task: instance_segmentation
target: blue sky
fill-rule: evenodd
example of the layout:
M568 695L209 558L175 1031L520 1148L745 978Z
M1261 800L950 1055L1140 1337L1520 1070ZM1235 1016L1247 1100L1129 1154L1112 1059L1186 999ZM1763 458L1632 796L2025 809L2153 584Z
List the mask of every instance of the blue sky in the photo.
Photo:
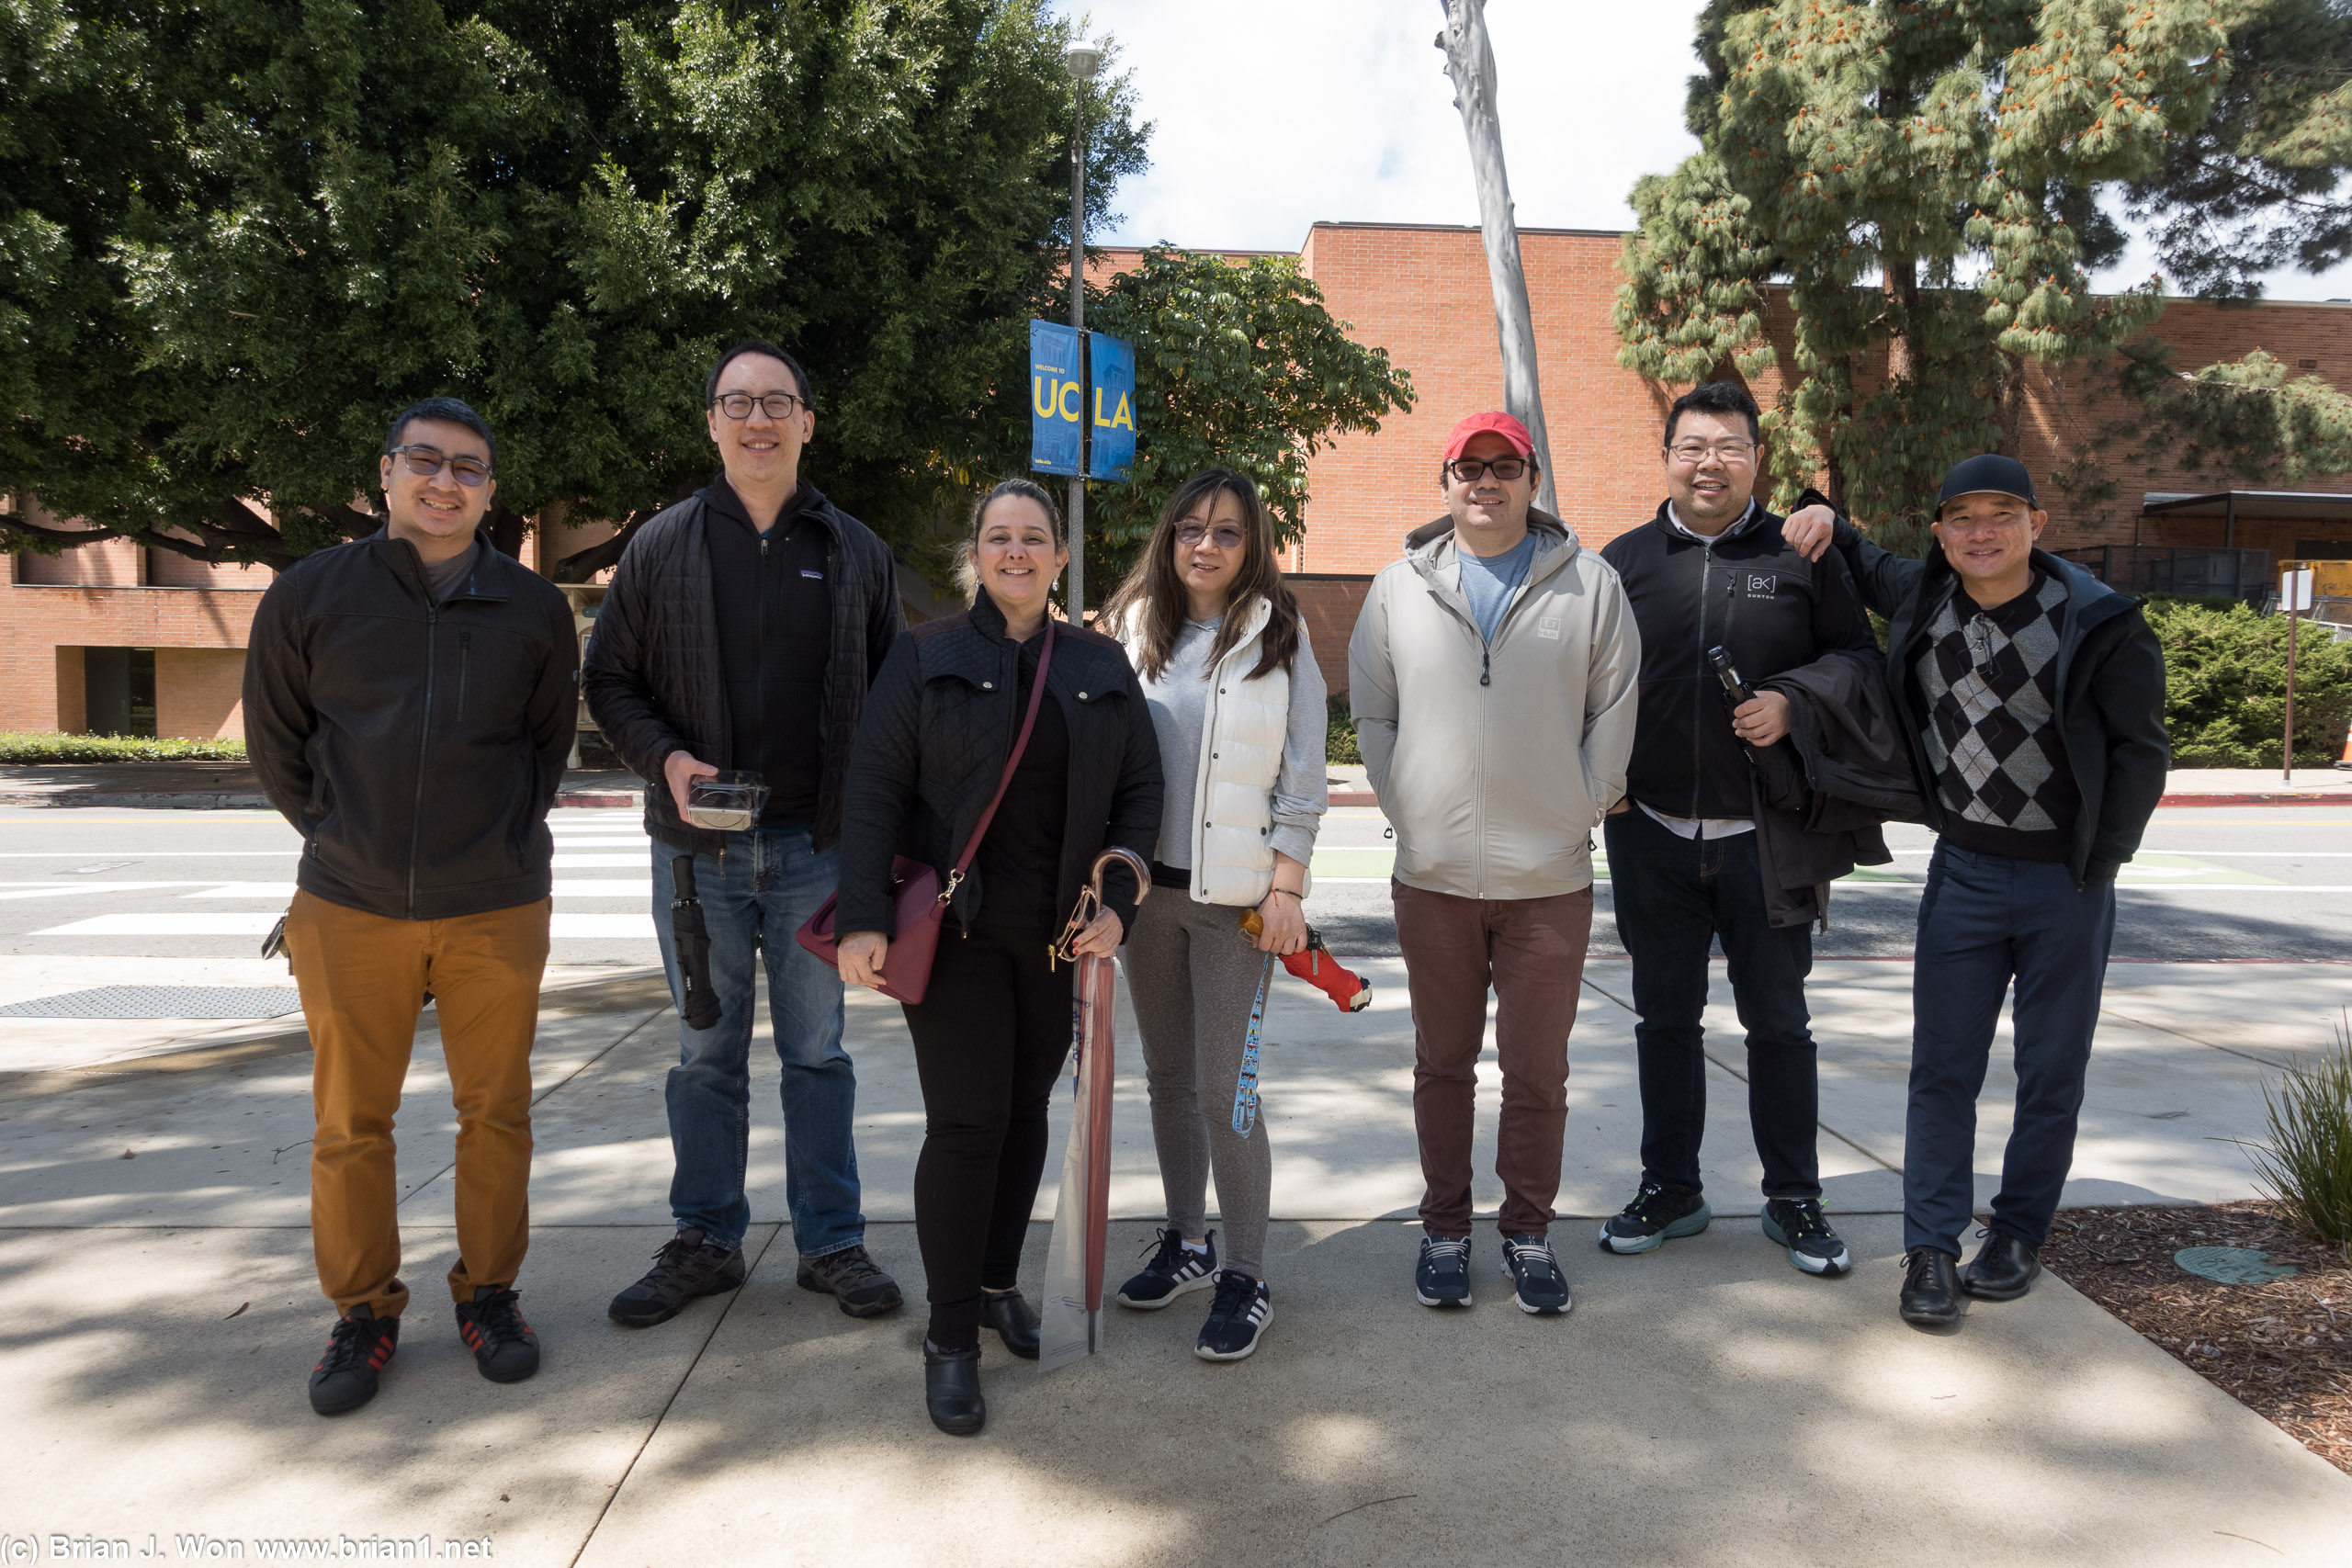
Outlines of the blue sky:
M1117 204L1125 220L1100 240L1114 243L1171 242L1207 248L1295 250L1316 220L1476 223L1478 217L1460 121L1434 41L1444 12L1438 0L1062 0L1057 9L1086 16L1121 46L1118 68L1134 75L1142 117L1155 122L1150 172L1123 187ZM1697 0L1487 0L1487 13L1498 60L1498 101L1514 203L1522 227L1628 228L1627 192L1641 173L1668 171L1697 146L1680 122ZM2272 299L2352 297L2352 266L2319 277L2285 274L2271 280ZM2137 247L2101 284L2139 282L2154 269L2153 255Z

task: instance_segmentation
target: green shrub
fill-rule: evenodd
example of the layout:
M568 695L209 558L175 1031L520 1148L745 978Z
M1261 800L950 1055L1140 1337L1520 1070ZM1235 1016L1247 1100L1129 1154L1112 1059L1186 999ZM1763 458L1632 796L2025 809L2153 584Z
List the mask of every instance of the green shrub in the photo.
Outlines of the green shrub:
M2149 600L2143 612L2164 648L2166 662L2166 720L2175 768L2279 768L2285 705L2286 617L2259 615L2243 604L2157 597ZM2326 632L2306 621L2298 636L2295 690L2296 764L2324 767L2338 760L2352 715L2352 644L2335 643Z
M1328 698L1327 745L1327 764L1361 764L1363 758L1354 729L1349 700L1345 694L1335 694Z
M242 739L189 739L57 733L0 733L0 764L13 765L194 760L243 761L247 755Z
M2287 1067L2277 1084L2263 1086L2270 1134L2260 1141L2235 1140L2247 1149L2262 1181L2279 1201L2297 1228L2314 1238L2344 1249L2352 1258L2352 1029L2339 1021L2335 1041L2314 1064Z

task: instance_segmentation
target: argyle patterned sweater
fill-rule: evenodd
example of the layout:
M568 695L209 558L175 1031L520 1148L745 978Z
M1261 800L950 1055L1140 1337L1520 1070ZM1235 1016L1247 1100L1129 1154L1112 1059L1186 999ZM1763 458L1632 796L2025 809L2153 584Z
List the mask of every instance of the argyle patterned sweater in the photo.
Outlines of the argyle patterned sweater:
M1930 721L1924 738L1939 798L1950 817L1943 836L1963 850L2028 861L2064 863L2082 801L2054 719L2059 658L2068 596L2064 583L2037 570L2027 592L1989 610L1982 608L1957 583L1928 622L1927 643L1911 673Z

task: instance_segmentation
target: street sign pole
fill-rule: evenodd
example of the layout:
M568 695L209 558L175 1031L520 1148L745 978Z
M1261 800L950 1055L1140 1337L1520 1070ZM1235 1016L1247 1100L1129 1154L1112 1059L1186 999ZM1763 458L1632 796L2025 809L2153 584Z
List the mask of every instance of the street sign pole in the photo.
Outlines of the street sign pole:
M2300 612L2309 606L2313 574L2307 570L2289 570L2282 578L2281 595L2288 608L2290 630L2287 649L2284 739L2282 752L2282 782L2291 784L2295 671L2297 632Z
M1071 236L1069 260L1070 322L1084 344L1083 254L1084 247L1083 172L1083 116L1084 85L1081 77L1075 86L1071 176ZM1066 606L1070 625L1083 626L1084 581L1083 553L1086 471L1085 430L1088 420L1081 412L1078 471L1069 479L1068 529L1070 553L1066 585Z

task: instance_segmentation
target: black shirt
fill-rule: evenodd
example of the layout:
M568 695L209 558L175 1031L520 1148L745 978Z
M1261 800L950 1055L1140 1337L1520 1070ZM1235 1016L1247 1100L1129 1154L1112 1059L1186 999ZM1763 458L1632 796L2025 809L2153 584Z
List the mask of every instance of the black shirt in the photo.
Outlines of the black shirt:
M807 483L798 487L763 536L723 476L704 491L720 665L732 740L728 766L763 775L772 792L760 821L768 828L813 824L822 771L820 742L826 670L830 652L831 601L828 579L831 531L818 516L822 498Z
M981 917L987 924L1058 931L1071 911L1055 907L1067 807L1070 760L1067 720L1049 689L1006 794L975 858L980 876ZM1045 640L1042 633L1020 646L1016 712L1025 716Z

